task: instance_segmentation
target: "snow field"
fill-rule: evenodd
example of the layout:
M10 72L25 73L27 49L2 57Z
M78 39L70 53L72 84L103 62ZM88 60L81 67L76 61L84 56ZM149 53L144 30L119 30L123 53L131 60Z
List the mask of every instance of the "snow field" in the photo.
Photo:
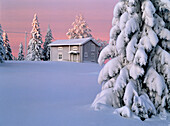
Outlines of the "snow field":
M130 126L134 125L145 126L167 126L170 119L170 117L165 121L161 120L157 117L143 122L138 119L127 118L123 118L119 115L113 114L113 108L108 107L103 105L104 109L101 111L95 111L90 107L97 93L101 90L101 86L97 84L97 80L99 72L101 68L98 64L92 63L81 63L59 62L27 62L23 61L17 62L13 61L9 62L10 61L0 64L0 125L3 126L115 126L119 125L124 126Z

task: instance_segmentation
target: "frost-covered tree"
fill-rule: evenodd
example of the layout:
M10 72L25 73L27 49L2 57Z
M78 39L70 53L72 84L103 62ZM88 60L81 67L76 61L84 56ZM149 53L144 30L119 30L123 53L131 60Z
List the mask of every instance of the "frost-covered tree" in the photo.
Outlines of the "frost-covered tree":
M5 51L4 60L13 60L12 50L10 46L8 36L6 32L3 32L3 39Z
M43 46L44 48L43 52L44 58L45 61L50 60L50 47L47 46L52 42L53 37L52 36L52 32L50 28L50 26L48 26L47 33L45 37L45 41Z
M42 50L41 46L43 42L42 41L42 36L40 30L38 19L37 15L35 14L33 19L32 26L33 27L31 33L31 38L29 42L27 55L26 59L32 61L40 61L42 56Z
M66 34L69 39L78 39L83 38L92 37L91 32L90 34L91 31L87 24L82 15L77 15L75 20L72 24L73 28L68 30L68 32Z
M108 45L108 41L104 41L98 38L96 41L97 41L100 47L99 50L99 55L101 51L103 48L104 48Z
M5 50L4 46L3 37L2 38L3 34L3 31L0 23L0 62L3 62L5 55Z
M98 79L98 83L102 85L102 91L96 97L92 105L96 109L102 109L103 104L109 105L118 109L115 109L114 113L118 113L125 117L130 117L135 114L143 120L149 118L153 115L161 114L166 115L166 111L170 111L170 60L170 56L169 52L170 48L170 30L169 25L170 19L168 16L170 13L170 9L168 3L170 1L154 0L120 0L116 5L114 9L114 16L112 22L112 27L110 31L110 39L109 44L104 48L100 54L98 61L101 66L108 57L113 58L101 69ZM163 14L166 13L167 17Z
M19 61L24 60L23 48L23 44L21 43L20 42L19 48L18 59Z

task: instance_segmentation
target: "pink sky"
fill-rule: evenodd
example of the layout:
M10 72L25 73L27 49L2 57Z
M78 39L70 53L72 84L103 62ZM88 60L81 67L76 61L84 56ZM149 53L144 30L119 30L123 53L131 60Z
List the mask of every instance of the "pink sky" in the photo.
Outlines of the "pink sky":
M4 31L17 32L24 32L26 31L30 33L32 26L31 26L34 13L37 13L40 25L42 36L43 34L43 40L44 42L44 37L46 34L48 24L50 24L52 30L53 36L55 39L67 39L66 35L65 35L69 28L73 28L72 27L71 25L75 18L75 16L81 13L84 17L90 28L92 31L91 35L92 34L94 38L99 38L103 40L109 40L109 34L111 26L111 23L113 15L113 9L115 4L119 0L63 0L0 0L0 24L1 24ZM20 42L25 42L25 35L23 34L16 34L8 33L8 35L10 42L11 47L14 55L17 56L19 46ZM28 43L30 36L29 34L27 43Z

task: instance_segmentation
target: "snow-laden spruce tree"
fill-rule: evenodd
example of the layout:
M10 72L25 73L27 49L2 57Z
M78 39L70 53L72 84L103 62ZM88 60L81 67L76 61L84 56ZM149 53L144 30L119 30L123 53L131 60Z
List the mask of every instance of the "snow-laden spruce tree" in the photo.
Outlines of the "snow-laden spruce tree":
M5 50L4 60L13 60L12 50L10 46L8 36L6 32L3 32L3 39Z
M28 45L28 50L26 59L30 61L40 61L42 56L42 50L41 46L43 42L42 41L42 36L40 30L38 19L37 15L35 14L33 19L32 26L33 27L31 33L31 38Z
M23 44L21 43L20 43L19 47L18 60L20 61L24 60L23 48Z
M50 47L48 46L52 41L53 37L52 36L52 32L49 24L48 26L47 33L45 37L45 41L43 47L44 47L43 51L44 59L45 61L50 60Z
M107 62L100 72L98 79L98 83L102 85L102 91L96 97L92 105L96 109L102 109L102 105L108 105L118 109L113 112L119 114L125 117L130 117L134 114L138 116L143 120L157 114L163 113L163 115L166 115L166 111L170 111L170 59L170 53L169 55L170 47L170 27L169 29L170 16L167 18L164 14L170 15L170 8L166 2L164 3L160 0L120 0L116 5L114 9L114 15L112 23L112 27L110 33L110 38L109 45L104 48L100 54L98 61L101 66L108 57L113 58L108 62Z
M68 30L68 32L66 34L69 40L70 39L76 39L85 38L92 37L91 32L90 34L91 31L87 24L82 15L77 15L75 20L72 24L73 28Z
M4 59L5 55L5 50L4 46L3 37L2 38L3 34L3 31L0 23L0 62L2 63Z

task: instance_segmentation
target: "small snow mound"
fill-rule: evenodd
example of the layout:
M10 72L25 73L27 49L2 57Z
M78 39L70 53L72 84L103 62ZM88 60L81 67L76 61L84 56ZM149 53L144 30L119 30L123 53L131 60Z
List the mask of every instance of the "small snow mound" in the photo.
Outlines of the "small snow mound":
M114 110L116 111L112 112L115 114L120 114L121 116L130 118L132 116L131 109L130 111L129 107L125 106L122 107Z
M113 101L114 99L113 100L113 95L112 90L114 89L111 88L107 88L109 89L104 90L96 96L96 97L93 103L92 102L92 107L96 110L101 110L103 108L102 105L107 105L112 106Z

